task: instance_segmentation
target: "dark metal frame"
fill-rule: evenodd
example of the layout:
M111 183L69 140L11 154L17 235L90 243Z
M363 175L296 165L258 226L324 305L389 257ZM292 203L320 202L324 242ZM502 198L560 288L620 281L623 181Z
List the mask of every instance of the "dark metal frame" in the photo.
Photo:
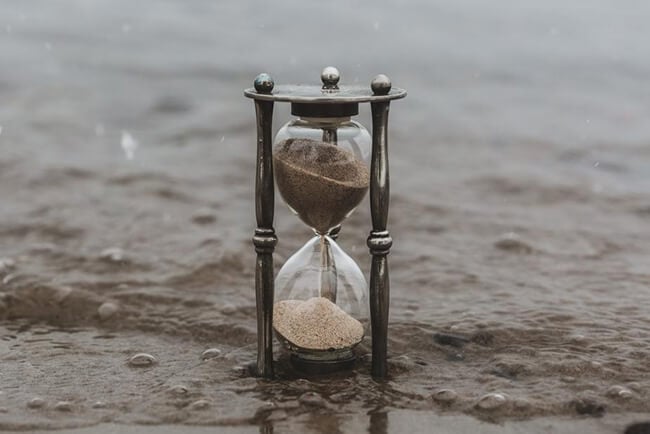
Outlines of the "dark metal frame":
M335 68L327 67L322 74L323 86L279 86L274 93L274 82L268 74L259 74L254 83L255 87L244 91L245 95L254 99L257 125L257 152L255 197L257 226L253 240L257 256L255 285L258 339L258 351L255 372L260 377L273 378L273 335L272 322L274 291L273 253L277 240L273 226L274 210L274 194L272 158L272 121L274 101L331 106L333 110L353 103L370 102L372 114L372 142L370 192L372 227L367 243L372 257L369 290L372 334L372 374L376 379L385 378L387 374L387 345L389 302L389 278L387 256L393 243L387 228L389 196L388 137L387 131L390 100L406 97L406 92L401 89L392 89L389 78L381 74L372 81L370 88L338 86L339 74Z

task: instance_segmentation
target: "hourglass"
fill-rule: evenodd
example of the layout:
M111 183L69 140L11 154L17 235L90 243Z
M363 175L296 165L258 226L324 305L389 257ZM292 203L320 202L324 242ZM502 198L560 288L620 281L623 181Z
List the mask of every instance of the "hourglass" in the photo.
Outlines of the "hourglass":
M256 229L253 241L257 252L256 293L258 340L257 375L273 377L273 333L289 352L292 366L309 373L326 373L350 367L355 361L354 349L363 339L367 327L369 310L372 330L372 372L374 377L384 377L386 373L387 334L389 291L387 260L392 241L386 228L389 189L387 145L387 123L390 100L406 97L405 90L392 88L389 79L383 75L377 76L368 88L360 86L339 86L339 71L329 66L321 74L322 85L276 85L268 74L260 74L245 95L255 100L257 123ZM372 260L369 290L364 276L358 265L337 245L336 238L341 225L370 190L371 213L373 228L368 239ZM274 181L285 203L314 233L313 237L285 262L274 280L272 254L277 241L273 227ZM283 126L272 141L272 115L274 101L290 102L293 119ZM373 122L372 137L361 124L353 120L362 102L370 102Z

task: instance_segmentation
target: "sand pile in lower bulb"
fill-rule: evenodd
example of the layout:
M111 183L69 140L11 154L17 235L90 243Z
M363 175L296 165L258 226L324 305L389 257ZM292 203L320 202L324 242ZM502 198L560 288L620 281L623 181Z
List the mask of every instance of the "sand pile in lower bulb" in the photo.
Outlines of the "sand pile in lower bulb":
M309 139L287 139L274 146L274 166L276 182L284 200L300 217L303 221L320 233L324 233L341 222L362 200L369 188L369 172L364 162L357 159L353 153L333 144Z
M344 311L340 307L323 297L315 297L305 301L299 300L284 300L274 304L273 321L274 327L277 332L293 344L301 348L317 350L339 349L352 347L362 340L364 332L362 324Z

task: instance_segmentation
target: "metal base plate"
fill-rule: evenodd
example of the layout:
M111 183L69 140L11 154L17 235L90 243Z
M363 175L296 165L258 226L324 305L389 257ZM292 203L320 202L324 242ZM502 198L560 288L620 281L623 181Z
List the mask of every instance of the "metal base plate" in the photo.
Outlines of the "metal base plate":
M296 369L307 374L318 375L323 374L327 374L343 370L350 370L354 365L357 358L353 355L348 358L340 360L321 361L307 360L292 354L290 358L291 365Z

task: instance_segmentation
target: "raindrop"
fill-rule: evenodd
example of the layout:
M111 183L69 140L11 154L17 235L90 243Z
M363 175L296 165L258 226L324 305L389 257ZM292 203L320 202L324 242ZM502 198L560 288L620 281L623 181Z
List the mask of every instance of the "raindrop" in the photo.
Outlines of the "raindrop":
M204 351L201 355L201 359L204 360L212 359L217 357L221 355L221 350L217 348L209 348Z
M95 126L95 135L99 137L101 137L103 136L105 132L105 128L103 124L99 123L98 122Z
M50 42L46 42L44 45L44 46L47 51L51 51L52 49L52 44Z
M121 145L127 159L127 160L131 160L134 158L135 152L138 147L138 142L134 139L130 133L126 131L122 131L121 138Z
M13 32L13 28L12 25L8 24L6 26L5 25L6 33L10 34Z
M98 307L98 312L100 319L105 320L111 317L119 310L118 306L114 303L110 302L105 302Z
M0 125L0 136L2 133L2 129L3 129L2 125Z
M122 249L117 247L112 247L104 250L100 253L100 258L105 259L107 259L114 262L122 261L124 258L124 253Z
M46 403L45 400L39 397L35 397L28 401L27 406L29 408L34 408L32 409L40 408L44 407Z
M145 353L138 353L131 357L128 362L130 366L139 367L151 366L157 363L157 359L153 356L149 354Z
M71 401L59 401L54 405L54 409L58 411L67 412L72 411L73 406Z
M380 23L379 21L375 21L373 24L373 27L375 31L378 31L380 27Z
M222 144L225 140L225 135L222 135L220 141Z
M442 389L432 394L432 398L436 401L444 403L450 403L457 400L458 396L454 390L448 389Z
M489 393L480 398L476 405L479 409L490 410L498 408L505 404L507 401L506 397L500 393Z
M195 410L200 410L207 409L211 405L210 401L204 399L200 399L189 405L190 409Z
M599 161L595 161L593 164L594 169L595 168L599 167L600 163Z
M126 34L130 33L131 29L131 25L127 23L123 23L121 27L121 31L125 34Z

